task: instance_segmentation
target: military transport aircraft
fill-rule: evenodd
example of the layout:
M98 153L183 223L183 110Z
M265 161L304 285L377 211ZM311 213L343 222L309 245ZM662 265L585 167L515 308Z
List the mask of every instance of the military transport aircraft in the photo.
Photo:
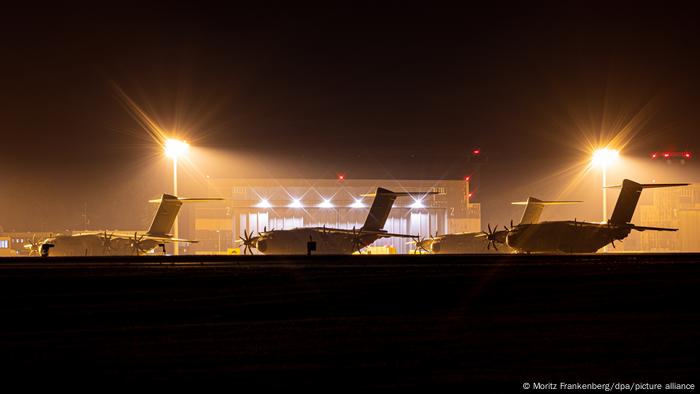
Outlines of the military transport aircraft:
M492 242L484 236L484 232L463 232L461 233L455 233L439 235L437 233L432 237L423 238L419 236L415 239L406 243L414 245L413 253L418 254L426 253L441 254L500 253L506 253L512 251L506 246L502 246L500 250L496 245L499 241ZM501 243L505 244L505 233Z
M632 230L643 231L675 231L679 229L642 226L635 225L630 222L643 189L648 188L687 186L687 183L664 184L641 184L625 179L620 187L621 191L611 217L607 222L599 223L583 222L575 220L571 221L557 221L534 223L521 223L504 231L494 231L486 234L486 238L492 243L501 242L505 233L505 243L517 252L528 253L593 253L608 244L615 246L615 241L625 239Z
M246 231L238 242L244 247L244 253L253 254L253 247L263 254L307 254L311 252L315 254L350 254L358 252L380 238L389 237L401 237L414 238L416 235L394 234L382 230L397 197L406 196L423 196L431 194L437 194L437 192L393 192L383 188L378 188L375 194L367 195L375 197L364 224L360 229L346 229L323 227L305 227L286 230L278 230L264 231L254 236Z
M410 242L415 244L415 253L427 252L435 254L491 253L510 253L514 251L506 243L506 239L509 229L504 226L504 230L498 230L498 224L492 229L489 223L488 231L445 234L423 239L419 238ZM581 201L544 201L531 197L526 202L514 202L513 205L526 205L521 219L518 225L531 224L538 222L545 205L557 205L577 203ZM511 228L513 228L513 224L511 220ZM500 250L497 244L501 244Z
M87 232L71 235L62 235L48 238L40 242L29 243L24 247L30 250L30 254L40 254L44 256L94 256L117 255L138 255L152 252L158 247L164 247L164 243L179 242L198 242L193 240L176 239L170 234L173 224L183 202L194 202L223 200L219 198L182 198L167 194L163 194L161 199L149 201L160 203L149 229L145 232L138 232L130 233L105 231L93 232Z

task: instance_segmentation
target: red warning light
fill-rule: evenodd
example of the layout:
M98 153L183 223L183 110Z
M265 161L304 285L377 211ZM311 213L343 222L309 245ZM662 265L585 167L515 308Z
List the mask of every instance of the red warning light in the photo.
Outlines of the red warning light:
M345 179L345 175L343 174L339 174L338 176L338 180L341 181L343 181Z
M468 197L471 198L472 198L473 193L469 192L471 193L468 193Z
M465 179L466 182L469 182L470 180L470 176L466 176Z
M668 162L675 160L679 160L683 163L688 160L692 158L692 152L688 151L670 151L661 153L655 152L651 154L652 159L656 159L660 155L662 155L664 159Z
M472 151L472 154L475 155L479 155L481 153L480 149L476 149Z

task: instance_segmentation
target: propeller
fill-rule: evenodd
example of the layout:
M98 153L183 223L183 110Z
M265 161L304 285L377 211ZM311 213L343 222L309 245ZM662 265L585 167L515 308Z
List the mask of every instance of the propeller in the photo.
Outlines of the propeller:
M422 237L418 236L416 244L416 252L417 250L418 254L422 254L423 252L430 253L430 252L425 246L425 238L420 238Z
M351 240L352 244L352 251L350 252L354 253L355 251L359 252L365 246L362 241L361 238L362 233L362 229L361 228L359 232L356 231L356 227L354 225L352 231L352 236Z
M101 238L103 250L103 254L107 255L111 253L113 249L112 248L111 242L113 235L113 233L107 234L107 232L105 229L104 234Z
M413 252L415 254L422 254L423 252L430 253L430 252L425 246L425 241L427 240L419 235L413 238L413 240L406 243L407 244L415 244L415 248ZM437 238L437 234L436 232L436 236Z
M492 229L490 225L491 224L487 224L488 232L484 231L482 231L481 236L486 236L488 241L487 246L487 250L490 250L491 246L493 246L494 250L498 251L497 244L499 242L503 243L498 238L499 234L500 235L498 231L497 232L498 225L497 225Z
M131 246L133 250L135 255L140 255L141 253L145 253L146 251L141 245L142 242L145 236L145 234L144 234L139 237L137 233L135 231L131 244Z
M244 254L248 254L253 255L252 248L256 247L255 246L255 242L257 241L257 237L253 237L253 230L249 234L245 228L244 230L244 234L240 239L242 242L244 246Z
M258 236L263 235L274 232L275 230L275 228L273 226L270 231L268 231L266 226L265 225L262 232L258 232ZM252 230L250 235L252 236L252 232L253 234Z
M504 229L508 232L512 231L514 228L513 221L511 218L510 223L510 227L508 227L504 225Z
M35 255L40 253L40 249L41 245L42 242L36 239L36 234L33 234L31 241L28 243L24 245L24 248L29 250L29 254L30 256Z

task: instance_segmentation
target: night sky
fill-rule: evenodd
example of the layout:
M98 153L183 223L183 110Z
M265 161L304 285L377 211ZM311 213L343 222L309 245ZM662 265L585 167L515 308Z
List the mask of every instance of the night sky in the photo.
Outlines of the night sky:
M82 212L87 205L92 228L140 228L149 218L145 200L171 189L169 163L122 103L119 88L168 130L174 130L215 159L195 163L201 174L231 177L335 177L339 172L355 178L459 179L475 170L469 163L469 151L479 147L489 159L483 167L477 198L484 203L484 220L504 220L514 215L506 202L539 192L543 198L559 198L567 183L565 170L586 159L584 140L606 142L627 125L632 125L623 154L642 163L655 150L696 151L700 113L698 10L676 6L649 6L636 2L611 4L526 2L487 8L482 4L469 4L459 8L387 2L347 2L342 5L230 5L117 4L95 8L4 8L0 20L0 169L0 224L5 230L78 229L83 225ZM664 180L699 181L697 166L689 164L657 167ZM201 180L195 172L183 173L183 194L201 194ZM591 189L600 179L592 175L575 190ZM593 213L599 201L593 200L587 209ZM616 182L627 175L615 173Z

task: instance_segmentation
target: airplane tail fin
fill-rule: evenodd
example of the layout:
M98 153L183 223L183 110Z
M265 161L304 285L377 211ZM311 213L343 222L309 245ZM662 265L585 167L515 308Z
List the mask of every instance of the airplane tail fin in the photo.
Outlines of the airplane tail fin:
M175 219L179 212L182 202L175 196L168 194L163 194L161 199L159 200L160 204L147 233L148 235L161 236L169 236L171 230L173 226Z
M678 186L686 186L690 184L686 183L660 184L640 184L628 179L624 179L622 185L608 186L605 188L615 188L622 187L611 217L608 223L617 224L625 224L630 222L643 189L648 188L673 187Z
M376 193L362 195L365 196L374 196L374 200L372 204L364 225L362 226L362 230L367 231L380 231L384 226L392 208L393 204L397 197L406 196L412 196L423 197L430 194L437 194L439 193L434 191L428 192L395 192L382 188L377 188Z
M522 216L519 224L531 224L539 222L540 217L545 205L562 205L578 203L582 201L544 201L533 197L529 197L527 201L515 202L511 203L514 205L524 205L526 206Z
M224 200L220 198L183 198L168 194L163 194L160 199L152 200L148 202L158 202L160 203L149 229L146 234L150 236L166 237L170 237L170 232L181 207L184 202L198 202Z

